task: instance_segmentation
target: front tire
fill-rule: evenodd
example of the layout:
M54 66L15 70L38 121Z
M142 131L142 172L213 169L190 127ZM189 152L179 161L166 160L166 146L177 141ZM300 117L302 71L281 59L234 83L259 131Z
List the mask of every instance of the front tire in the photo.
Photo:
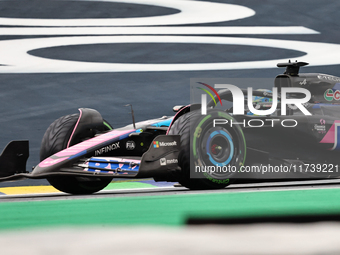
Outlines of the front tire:
M67 148L71 135L79 117L79 114L70 114L62 117L56 120L49 126L44 135L42 140L40 154L40 161L41 161L54 154L62 150ZM55 188L63 192L73 194L91 194L101 190L107 186L111 182L112 178L87 177L65 176L55 176L47 178L48 182ZM76 139L72 139L72 143L69 147L82 141L93 137L99 131L109 130L113 128L104 119L103 126L96 129L90 129L86 130L79 135L78 135Z

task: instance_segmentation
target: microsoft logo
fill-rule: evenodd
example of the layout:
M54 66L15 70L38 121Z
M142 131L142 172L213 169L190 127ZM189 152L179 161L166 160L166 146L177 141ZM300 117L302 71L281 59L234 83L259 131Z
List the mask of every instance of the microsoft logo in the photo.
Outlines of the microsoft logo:
M177 146L177 142L176 141L166 142L161 142L155 141L153 142L154 148L165 147L173 146Z

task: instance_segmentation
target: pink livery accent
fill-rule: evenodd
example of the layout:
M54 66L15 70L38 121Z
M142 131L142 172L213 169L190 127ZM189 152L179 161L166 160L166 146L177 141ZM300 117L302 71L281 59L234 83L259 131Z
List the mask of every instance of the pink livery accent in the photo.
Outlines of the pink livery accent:
M75 126L71 135L67 144L67 149L70 145L70 143L73 137L74 133L77 128L81 118L82 114L82 110L80 109L78 109L80 113L79 117Z
M63 161L67 159L69 157L63 157L65 158L60 158L56 159L48 158L39 163L39 167L48 167L52 165L56 164Z
M97 160L95 159L105 160L112 163L120 162L135 163L139 164L141 161L142 160L134 159L121 158L115 157L92 157L91 159Z
M70 147L55 154L55 156L61 157L70 156L74 155L94 146L117 137L134 132L136 130L130 130L118 131L114 130L83 142Z
M335 141L335 125L339 123L340 123L340 120L336 120L328 131L327 133L320 142L321 143L334 143Z
M181 112L185 109L191 105L188 105L184 107L175 114L175 116L174 116L172 121L171 124L170 124L166 134L168 134L170 129L174 122L175 120L176 122L176 119L177 115L181 114Z

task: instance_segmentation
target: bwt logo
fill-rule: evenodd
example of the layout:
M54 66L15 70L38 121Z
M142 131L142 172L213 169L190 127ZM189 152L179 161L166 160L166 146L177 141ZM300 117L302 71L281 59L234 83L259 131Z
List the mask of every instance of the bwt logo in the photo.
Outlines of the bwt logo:
M303 104L308 102L311 98L311 94L309 90L302 88L283 87L285 88L281 88L281 115L286 115L286 107L288 104L291 109L293 104L294 105L301 110L304 115L312 115L304 106ZM234 85L228 84L215 84L215 88L222 89L226 89L230 90L233 98L233 115L244 115L245 112L244 107L244 95L241 89ZM269 115L275 112L277 108L278 102L278 94L277 87L272 88L272 105L270 109L263 110L259 110L254 108L252 99L253 91L251 87L248 87L247 90L248 95L247 102L248 107L250 112L256 115ZM201 97L201 114L206 116L207 112L207 98L206 94L202 94ZM303 98L287 98L287 93L301 93L306 96ZM211 89L216 96L219 100L222 106L221 98L220 97L214 88L204 83L199 83ZM199 88L206 92L212 97L215 104L215 106L217 102L210 92L205 89Z

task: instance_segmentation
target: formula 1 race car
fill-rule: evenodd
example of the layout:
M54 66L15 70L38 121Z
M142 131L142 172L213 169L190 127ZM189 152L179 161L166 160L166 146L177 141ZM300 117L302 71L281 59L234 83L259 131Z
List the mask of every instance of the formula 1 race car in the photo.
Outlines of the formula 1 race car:
M276 77L273 91L263 90L252 91L252 95L246 96L249 102L242 107L242 114L235 114L235 106L228 109L216 109L214 102L224 100L233 101L233 89L225 89L218 91L214 98L203 107L199 104L174 107L175 116L149 120L114 129L96 110L85 108L79 109L79 114L73 114L61 117L52 123L43 136L40 153L40 162L30 173L26 172L26 163L28 156L28 141L13 141L7 145L0 158L0 181L13 180L23 178L46 178L52 186L61 191L73 194L89 194L99 191L111 182L112 178L153 178L157 181L166 181L177 182L190 189L211 189L224 188L233 181L255 179L337 178L340 159L336 150L340 148L338 141L338 129L340 125L339 101L340 97L340 78L331 75L307 73L299 75L299 68L308 64L303 62L277 64L286 68L285 73ZM287 90L287 88L301 88L310 92L308 102L296 105L289 105L289 98L302 100L301 90ZM272 113L259 115L253 113L254 109ZM250 90L238 89L246 95ZM204 107L207 113L202 114ZM286 102L288 110L284 104L279 103Z

